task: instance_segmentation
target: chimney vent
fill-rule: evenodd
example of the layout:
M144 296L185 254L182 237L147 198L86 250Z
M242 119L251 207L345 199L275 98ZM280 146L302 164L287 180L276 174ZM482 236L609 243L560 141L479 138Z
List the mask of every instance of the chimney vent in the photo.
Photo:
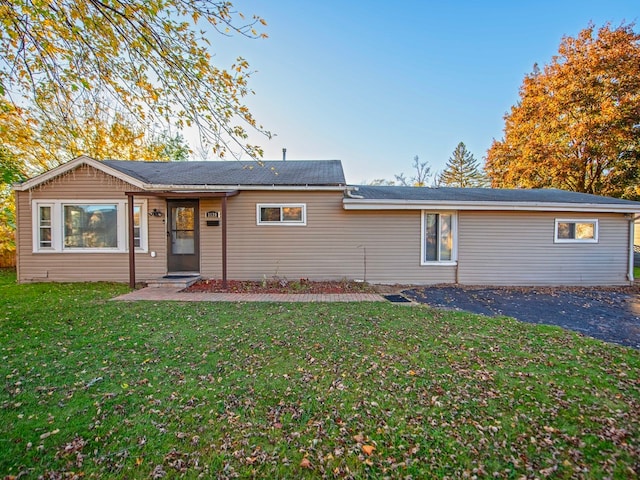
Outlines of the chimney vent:
M284 148L282 150L282 160L285 161L286 161L286 154L287 150L288 149Z

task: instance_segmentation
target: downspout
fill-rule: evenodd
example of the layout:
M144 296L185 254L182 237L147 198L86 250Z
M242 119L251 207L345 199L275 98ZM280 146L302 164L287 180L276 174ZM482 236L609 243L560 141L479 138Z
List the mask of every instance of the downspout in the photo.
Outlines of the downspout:
M628 265L628 269L627 278L632 286L634 282L634 228L636 219L640 218L640 216L628 215L629 232L628 245L629 252Z
M221 201L222 229L221 228L222 240L221 238L222 246L222 285L225 290L228 286L227 273L227 196L223 196Z
M21 284L20 265L21 265L20 258L20 246L21 240L20 236L22 229L18 227L21 221L19 212L21 208L18 208L19 202L18 195L18 191L14 188L12 193L13 195L14 205L16 206L15 211L15 222L16 228L14 231L15 248L16 270L16 282ZM32 204L33 203L29 202L30 208L32 208Z
M135 289L136 278L135 267L135 251L134 228L134 193L127 193L128 203L128 249L129 271L129 286L131 289Z

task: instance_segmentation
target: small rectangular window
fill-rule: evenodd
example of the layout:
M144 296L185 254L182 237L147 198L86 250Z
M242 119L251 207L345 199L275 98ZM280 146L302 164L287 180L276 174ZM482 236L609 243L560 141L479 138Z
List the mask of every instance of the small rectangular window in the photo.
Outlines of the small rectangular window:
M306 204L257 204L257 225L306 225Z
M44 206L40 205L39 208L38 233L38 244L40 248L52 248L52 206Z
M598 240L598 220L586 220L564 219L555 219L555 234L554 239L555 243L596 243Z
M133 220L134 244L135 248L140 248L142 243L141 240L141 205L134 205Z

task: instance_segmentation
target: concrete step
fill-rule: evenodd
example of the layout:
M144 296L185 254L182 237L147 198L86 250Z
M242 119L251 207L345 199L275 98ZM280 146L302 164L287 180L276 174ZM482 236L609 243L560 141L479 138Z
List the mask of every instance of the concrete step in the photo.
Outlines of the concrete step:
M164 287L177 288L186 288L199 280L202 276L195 274L197 275L168 275L155 279L147 281L147 287L160 288Z

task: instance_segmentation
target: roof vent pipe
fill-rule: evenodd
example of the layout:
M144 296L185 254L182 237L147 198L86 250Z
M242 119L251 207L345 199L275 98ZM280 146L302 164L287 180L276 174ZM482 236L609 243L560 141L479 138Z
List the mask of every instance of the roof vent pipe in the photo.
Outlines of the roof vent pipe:
M285 148L283 148L282 151L282 160L285 161L286 161L286 153L287 149Z

